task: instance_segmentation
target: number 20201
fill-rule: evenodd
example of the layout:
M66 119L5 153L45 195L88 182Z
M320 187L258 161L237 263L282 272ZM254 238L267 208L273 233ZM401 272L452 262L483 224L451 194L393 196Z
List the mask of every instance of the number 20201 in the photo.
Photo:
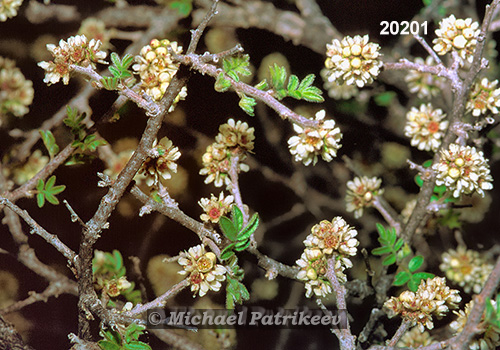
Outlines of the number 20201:
M421 29L423 30L423 35L427 35L427 21L425 21L421 24L415 21L407 22L409 21L404 21L400 22L396 21L383 21L379 24L383 27L381 30L380 35L407 35L411 34L414 35L418 35Z

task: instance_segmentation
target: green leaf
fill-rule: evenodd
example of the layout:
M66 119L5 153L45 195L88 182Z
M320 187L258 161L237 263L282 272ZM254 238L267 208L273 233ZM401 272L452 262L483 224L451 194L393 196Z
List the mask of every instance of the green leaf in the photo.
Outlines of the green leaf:
M433 161L434 160L430 159L426 161L421 165L425 168L428 168L432 166L433 162Z
M240 76L247 76L252 74L249 68L249 55L243 55L241 56L234 56L223 59L223 69L228 75L230 77L237 82L240 81Z
M313 74L309 74L301 81L299 86L298 89L299 91L303 91L307 89L307 88L311 86L315 79L315 75Z
M425 272L420 272L413 274L413 279L417 279L421 280L423 279L425 280L430 278L434 278L435 276L434 274Z
M243 214L237 205L233 204L231 208L231 214L234 226L235 226L238 231L242 231L241 230L243 227Z
M123 348L121 346L106 340L100 340L98 343L101 349L106 350L122 350Z
M404 241L401 237L394 245L394 249L395 251L399 251L404 244Z
M297 76L295 75L291 75L289 78L287 89L289 92L292 91L297 90L297 89L299 85L299 80Z
M375 104L382 107L386 107L390 105L397 94L393 91L386 91L374 96L374 100Z
M118 78L114 77L103 77L100 81L105 89L108 90L115 90L118 88L119 80Z
M423 256L419 255L414 257L409 261L408 265L408 269L411 271L409 272L414 272L423 264L424 260Z
M151 347L147 344L143 342L139 341L133 341L129 343L125 345L124 345L123 349L130 350L151 350Z
M383 225L379 223L376 223L376 228L380 236L381 237L385 237L387 236L386 231Z
M49 153L50 158L52 158L59 152L59 148L56 142L55 138L50 130L39 130L39 132L43 141L43 142Z
M44 188L44 181L41 179L39 179L38 184L37 182L36 188L38 191L42 191Z
M238 234L238 240L243 240L247 239L255 232L258 227L259 223L259 217L257 213L255 213L249 221L249 222L245 228Z
M272 85L275 90L284 90L285 82L287 77L287 73L285 67L281 67L279 66L275 63L273 67L270 67L270 72Z
M266 79L264 79L256 85L255 84L255 88L259 89L260 90L266 90L270 87L269 86Z
M393 285L397 286L401 286L408 282L412 276L411 275L411 274L406 271L401 271L396 275L394 280Z
M224 92L228 90L231 85L230 81L226 79L224 74L222 71L218 76L214 85L214 89L218 92Z
M422 179L420 175L421 174L417 174L416 176L415 174L414 180L416 184L420 187L422 187L424 181Z
M407 285L410 290L410 291L415 292L418 290L418 286L419 286L421 281L420 280L410 279L410 280Z
M121 66L121 62L119 56L116 52L111 52L110 57L111 60L114 65L118 67Z
M107 68L109 69L109 70L113 76L117 78L121 78L121 71L117 68L113 66L111 66Z
M422 0L424 5L424 6L428 6L432 4L432 0Z
M388 266L386 265L391 265L395 263L396 261L396 256L395 254L391 254L385 258L384 259L382 262L382 264Z
M184 17L188 17L192 10L193 9L192 4L192 0L177 0L170 2L168 6L173 10L177 10L179 14Z
M38 193L37 196L37 204L39 208L42 208L44 205L45 201L45 197L43 193Z
M247 249L250 246L251 242L252 241L248 240L246 241L240 241L237 243L236 244L235 250L238 251L243 251Z
M387 254L392 252L392 251L391 247L387 246L382 246L384 247L379 247L372 250L372 254L375 255L382 255Z
M229 240L233 242L236 241L237 237L238 231L231 220L225 216L221 216L219 220L219 225L221 229L224 234Z
M243 94L239 94L241 98L239 102L239 105L248 115L253 116L254 116L254 107L257 103L255 99L247 96Z
M46 193L45 196L46 200L50 203L54 205L58 205L59 204L59 200L56 197L49 193Z
M54 186L56 179L57 178L53 175L46 181L45 185L45 189L50 189Z
M133 62L134 61L134 57L133 56L129 54L125 54L125 56L123 58L121 63L123 67L128 69Z
M221 251L220 258L222 260L226 260L230 258L235 255L234 251L232 250L234 249L236 244L235 243L231 243Z
M311 87L306 90L307 91L302 92L302 99L307 100L305 101L319 103L324 102L324 98L321 96L322 92L321 90L315 87Z

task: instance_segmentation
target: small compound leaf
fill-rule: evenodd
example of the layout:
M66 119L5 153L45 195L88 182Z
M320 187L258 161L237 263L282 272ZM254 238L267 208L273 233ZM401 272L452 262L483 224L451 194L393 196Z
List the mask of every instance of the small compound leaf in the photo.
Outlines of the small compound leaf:
M372 250L372 254L375 255L384 255L392 252L392 251L391 247L387 246L382 246L384 247L379 247Z
M240 108L242 108L248 115L253 116L254 116L254 107L257 103L255 99L251 97L247 97L246 95L242 94L239 103Z
M230 81L226 79L224 74L222 71L218 76L214 85L214 89L218 92L224 92L228 90L231 85Z
M299 85L299 80L297 76L295 75L291 75L288 82L287 89L289 92L290 93L297 90L297 89Z

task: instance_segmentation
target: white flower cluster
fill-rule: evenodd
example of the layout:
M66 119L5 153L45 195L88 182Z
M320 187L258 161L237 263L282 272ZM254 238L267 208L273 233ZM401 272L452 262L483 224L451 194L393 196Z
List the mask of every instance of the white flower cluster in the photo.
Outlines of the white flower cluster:
M436 185L445 185L451 191L453 191L453 196L457 198L462 194L469 194L476 192L484 197L484 190L489 190L493 188L491 181L493 181L487 160L483 157L483 152L475 150L476 148L468 146L461 146L457 144L451 144L447 150L441 150L441 157L439 162L433 165L432 169L436 172Z
M21 117L28 113L28 106L33 102L34 92L32 81L26 79L19 68L17 68L14 61L6 58L0 57L0 118L6 114L11 114L17 117ZM2 122L0 119L0 125Z
M467 62L472 63L474 51L477 43L477 39L480 33L479 24L475 21L473 22L471 18L463 19L456 19L454 15L448 17L441 20L439 28L435 31L437 38L433 40L434 46L433 48L440 56L452 51L457 52L460 59L459 63L463 66L467 60Z
M180 158L181 154L178 148L174 146L171 140L166 137L163 137L158 144L156 139L147 159L143 163L138 173L145 176L147 185L152 186L157 184L160 176L164 179L170 179L173 173L177 172L177 165L176 161Z
M341 41L334 39L331 44L327 44L327 57L325 64L330 74L329 81L333 80L337 80L339 84L356 85L360 88L365 85L373 82L373 78L379 75L382 63L379 59L380 55L380 45L369 42L369 35L361 36L357 35L353 38L347 35Z
M500 107L500 88L496 88L498 83L498 80L490 82L487 78L483 78L480 82L475 83L471 90L469 100L467 103L466 107L469 112L472 111L472 115L476 117L486 114L488 110L492 113L496 114L500 113L497 107Z
M178 72L179 64L173 62L169 49L178 54L182 53L182 47L178 46L177 42L171 42L166 39L161 40L153 39L150 43L142 48L139 55L135 57L136 64L131 67L140 76L141 82L141 87L143 91L157 101L161 100L174 75ZM179 93L169 111L172 111L179 100L183 100L187 95L187 90L184 86Z
M441 141L448 126L449 122L445 120L446 116L441 109L434 109L430 103L428 104L422 104L419 109L412 107L410 111L406 114L407 122L405 128L405 134L407 137L411 137L411 145L418 148L420 150L432 151L436 152L439 148L441 144Z
M331 285L325 275L328 267L328 259L335 258L335 264L334 268L339 282L346 283L346 277L344 270L353 266L349 256L355 256L359 242L355 237L357 236L357 231L348 225L342 217L334 217L332 221L324 220L312 227L311 232L304 241L305 249L301 257L296 263L301 269L297 276L301 280L305 281L306 296L310 297L314 294L318 297L323 297L331 293Z
M71 70L70 65L77 65L83 67L90 67L95 68L95 63L99 62L105 64L104 58L107 56L106 52L99 50L101 46L101 40L92 39L88 43L85 35L76 35L67 39L67 42L63 40L59 40L59 46L52 44L47 44L47 48L51 53L55 60L49 62L43 61L37 64L46 71L44 82L49 85L57 83L62 78L65 85L69 83L69 75Z
M412 325L417 325L422 333L425 329L425 327L431 330L434 326L432 319L432 315L439 317L443 316L451 309L456 309L461 300L458 290L451 289L447 287L445 278L436 277L421 282L416 292L406 291L402 292L398 297L391 297L384 305L388 312L389 318L399 314L406 320L410 321Z
M0 0L0 22L4 22L9 18L15 17L19 8L22 4L24 0Z
M221 282L225 280L226 268L222 265L216 263L216 256L214 253L206 251L203 245L198 245L193 247L192 247L186 252L182 252L177 262L184 268L179 273L179 274L188 276L191 286L191 291L194 292L193 297L198 293L201 298L210 290L219 291L221 287Z
M319 154L325 161L329 162L337 155L337 151L341 146L339 142L342 137L339 127L335 127L335 121L331 119L324 120L326 113L324 109L315 114L315 120L319 122L319 127L315 128L301 127L294 123L294 130L300 135L293 136L287 141L290 149L290 153L295 156L295 161L300 161L307 166L311 164L316 165Z
M459 246L456 250L451 249L442 254L442 262L439 267L446 275L448 279L462 287L466 293L470 293L471 291L476 294L480 293L488 277L493 269L493 265L486 260L484 256L477 251L467 249L463 246Z
M369 178L364 176L362 177L356 177L351 181L347 181L347 190L345 199L346 203L346 210L349 212L354 212L355 219L361 217L363 213L363 209L372 205L375 196L382 194L384 192L380 188L382 180L375 177Z
M202 157L203 167L198 174L202 175L206 175L205 184L213 182L216 187L222 187L225 183L228 188L231 184L229 173L231 163L231 154L240 154L238 171L248 172L249 166L241 161L245 158L245 152L253 150L254 145L253 140L255 139L253 127L249 127L246 122L236 121L230 118L227 123L223 124L219 127L219 133L216 137L216 142L208 146Z
M338 100L342 99L346 100L358 95L360 91L356 85L339 84L334 76L328 68L324 68L319 72L324 82L323 87L328 92L328 96L334 99Z

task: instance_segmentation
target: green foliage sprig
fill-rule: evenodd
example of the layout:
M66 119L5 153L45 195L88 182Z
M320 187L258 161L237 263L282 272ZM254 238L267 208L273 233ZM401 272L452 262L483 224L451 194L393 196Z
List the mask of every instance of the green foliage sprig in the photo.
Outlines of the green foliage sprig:
M272 67L270 67L271 81L272 88L275 96L279 101L286 97L291 97L298 100L304 100L310 102L323 102L322 92L319 88L312 86L316 76L312 74L307 75L301 82L296 75L291 75L287 79L287 73L285 67L281 67L276 64Z
M44 206L46 199L50 203L54 205L59 205L59 200L55 196L65 190L66 186L62 185L54 186L56 181L56 176L52 175L45 183L42 179L39 180L36 187L37 193L36 198L37 196L37 204L40 208Z
M489 298L486 300L485 309L484 319L486 323L500 331L500 294L498 294L496 298L496 301L494 302Z
M259 217L257 213L252 216L246 226L243 226L243 214L237 206L233 204L231 211L232 220L224 216L219 219L219 224L223 234L232 242L221 251L221 260L226 260L235 254L234 251L242 251L248 248L250 244L250 236L257 230L259 223Z
M102 350L151 350L151 347L147 344L143 342L138 340L140 336L144 333L145 326L132 323L124 331L122 336L118 331L112 330L101 330L100 334L104 339L99 341L98 344Z
M385 229L383 225L377 223L376 225L379 236L378 240L381 246L372 250L372 254L381 256L382 255L387 255L382 262L383 265L388 266L397 263L402 270L396 275L392 285L399 286L406 284L411 291L415 292L422 280L429 278L433 278L434 274L423 272L416 272L422 265L424 261L423 257L419 255L414 257L409 260L408 265L404 264L405 258L412 254L411 250L408 245L404 242L402 238L397 239L395 228Z
M128 70L132 63L134 59L132 55L126 54L121 60L116 52L111 52L110 57L113 65L108 67L108 69L111 73L113 77L103 77L100 81L103 85L105 89L110 90L117 90L119 83L122 83L124 79L132 77L132 73Z

